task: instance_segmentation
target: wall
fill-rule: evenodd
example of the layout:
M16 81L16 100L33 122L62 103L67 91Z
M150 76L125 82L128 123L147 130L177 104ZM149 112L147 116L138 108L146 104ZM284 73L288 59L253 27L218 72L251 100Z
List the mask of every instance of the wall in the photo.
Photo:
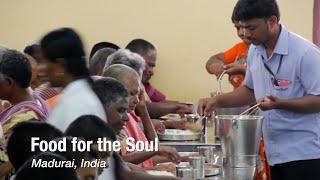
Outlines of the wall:
M87 51L98 41L108 41L113 42L123 47L134 38L143 38L152 42L158 48L158 62L155 75L152 81L154 85L167 94L169 98L182 101L194 101L198 98L208 96L210 91L218 87L215 78L207 74L204 67L206 61L213 54L224 50L239 40L230 21L230 16L236 0L137 0L133 1L117 0L56 0L52 1L46 0L0 0L0 43L12 48L22 50L24 46L54 28L65 26L73 27L81 34L86 45ZM279 0L281 12L281 21L286 27L310 40L312 39L312 0ZM225 80L223 91L232 90Z

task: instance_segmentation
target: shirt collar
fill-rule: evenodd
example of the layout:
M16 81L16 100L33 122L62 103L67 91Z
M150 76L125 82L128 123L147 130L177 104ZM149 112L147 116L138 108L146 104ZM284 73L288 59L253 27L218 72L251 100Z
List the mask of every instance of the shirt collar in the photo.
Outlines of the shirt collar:
M289 45L288 38L288 34L289 34L285 27L283 25L279 25L281 26L281 31L279 36L275 47L273 53L279 54L282 55L288 55L288 43ZM265 47L261 44L262 45L257 45L256 48L259 52L261 54L265 54Z
M281 27L281 31L279 36L275 47L274 52L275 53L283 55L287 55L288 53L288 32L284 26L280 25Z

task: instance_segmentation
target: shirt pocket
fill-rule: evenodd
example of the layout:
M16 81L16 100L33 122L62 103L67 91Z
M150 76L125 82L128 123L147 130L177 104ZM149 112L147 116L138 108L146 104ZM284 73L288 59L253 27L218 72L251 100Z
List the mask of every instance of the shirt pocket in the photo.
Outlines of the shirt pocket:
M273 86L273 93L278 97L281 99L289 99L293 97L291 96L294 96L295 91L294 87L298 84L300 83L296 81L296 78L284 77L280 77L278 78L277 78L279 86L275 86L272 82Z

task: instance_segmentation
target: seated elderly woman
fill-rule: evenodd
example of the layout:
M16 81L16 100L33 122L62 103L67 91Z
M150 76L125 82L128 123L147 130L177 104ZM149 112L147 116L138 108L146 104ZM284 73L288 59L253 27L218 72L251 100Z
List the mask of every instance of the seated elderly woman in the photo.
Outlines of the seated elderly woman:
M131 93L138 90L139 79L136 72L128 67L123 65L112 65L107 72L112 77L118 77L118 80L111 78L102 78L95 81L93 85L94 90L104 106L106 111L108 120L108 124L114 129L117 135L117 139L123 143L121 150L124 160L137 164L142 163L147 164L147 162L142 162L156 155L165 155L174 160L176 160L178 157L177 153L170 148L166 147L160 147L158 151L154 151L148 152L145 151L141 152L132 152L132 154L127 154L126 150L128 146L125 144L127 136L123 137L120 130L126 129L127 124L131 124L134 120L131 118L128 119L127 112L131 108L135 106L133 103ZM143 140L143 142L149 142L142 132L141 134L141 138L137 140ZM139 131L138 126L134 126L137 128L131 130ZM126 83L123 83L124 79L127 79ZM125 87L123 84L130 85ZM153 166L151 161L150 167Z
M125 124L123 137L119 136L123 143L123 147L127 146L126 142L126 138L132 137L137 141L150 142L154 142L157 136L154 129L149 117L148 117L145 105L141 104L138 105L139 101L139 89L140 79L137 73L133 69L129 67L124 65L117 64L115 65L111 65L104 73L105 76L114 78L121 82L128 90L130 94L129 110L132 112L127 113L128 118L128 122ZM153 151L149 152L145 151L137 152L139 151L132 152L128 152L124 147L121 153L125 161L137 164L141 163L141 167L149 168L153 168L154 164L151 158L156 155L160 155L168 157L168 159L174 162L178 162L180 159L180 157L175 149L170 147L160 147L158 151ZM141 120L133 112L136 106L143 115L141 121L144 121L145 126L143 131L136 121ZM142 104L144 101L141 101Z

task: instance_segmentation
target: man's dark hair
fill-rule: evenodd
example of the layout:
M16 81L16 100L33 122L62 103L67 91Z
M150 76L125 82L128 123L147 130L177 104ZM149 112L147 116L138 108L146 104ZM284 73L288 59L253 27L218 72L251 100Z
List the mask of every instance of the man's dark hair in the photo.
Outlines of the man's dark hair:
M87 141L90 141L97 142L98 138L105 138L105 137L113 141L114 141L116 140L116 136L114 131L112 127L98 117L93 115L83 115L78 118L73 122L71 123L65 132L66 137L67 136L71 136L76 137L83 138Z
M231 20L233 21L248 20L256 18L268 18L272 16L276 16L279 22L280 18L280 14L278 5L276 1L277 0L239 0L235 6L233 12Z
M32 167L32 161L37 160L35 161L40 160L48 162L55 160L57 163L61 163L67 160L66 159L60 155L54 153L42 152L35 156L30 158L16 173L15 180L78 180L78 177L74 168L63 167L57 168L50 168Z
M115 79L111 78L103 78L96 80L93 84L93 89L96 94L104 106L108 107L112 104L116 102L121 98L124 98L129 97L129 93L125 86L122 83Z
M89 58L91 59L97 51L103 48L110 48L116 50L120 49L121 48L117 45L113 43L109 42L101 42L97 43L92 47Z
M29 55L31 56L38 62L42 61L41 56L42 58L42 55L41 48L39 44L32 44L27 46L26 46L23 51L24 53Z
M0 58L0 74L2 74L13 79L21 88L26 88L30 86L31 77L32 77L31 65L26 56L23 54L15 50L5 50Z
M52 62L57 62L57 59L60 58L64 60L66 65L66 68L69 73L73 75L77 78L83 78L89 77L89 71L86 65L85 54L83 44L79 36L73 29L69 28L61 28L50 32L42 38L40 43L43 53L44 58L45 58Z
M105 61L106 62L108 57L115 52L116 52L116 50L111 48L102 48L95 53L91 59L90 57L90 64L89 68L91 76L92 75L98 75L99 71L103 69L105 65Z
M126 47L126 49L130 50L132 52L137 53L142 56L144 56L150 52L151 51L153 51L157 49L149 42L143 39L135 39L131 41Z
M66 138L66 151L61 151L54 152L66 158L67 160L72 161L74 160L74 164L78 167L82 166L81 165L82 160L90 161L92 160L99 159L99 156L96 150L90 148L89 151L85 151L81 152L76 149L76 151L73 151L73 145L71 142L73 138L74 137L68 136L70 137L66 137L58 138L54 140L57 142L61 141L64 139L62 138ZM77 141L86 141L85 139L81 138L77 138Z
M13 127L11 136L9 138L7 146L7 151L10 161L13 165L17 171L23 164L28 159L34 155L39 153L41 151L36 147L35 152L31 152L31 137L39 137L41 140L50 141L63 136L62 132L51 125L46 123L40 122L34 119L23 122L17 124Z

